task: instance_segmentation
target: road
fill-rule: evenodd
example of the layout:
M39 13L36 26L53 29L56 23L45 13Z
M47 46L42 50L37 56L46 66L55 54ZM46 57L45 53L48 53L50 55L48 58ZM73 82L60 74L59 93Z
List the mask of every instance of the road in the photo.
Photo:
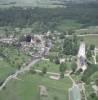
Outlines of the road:
M2 90L11 79L15 79L18 75L25 72L25 71L29 71L32 66L40 60L41 59L36 59L34 60L27 65L27 66L23 68L22 66L21 69L16 71L13 75L11 75L8 77L6 79L2 85L0 87L0 92Z

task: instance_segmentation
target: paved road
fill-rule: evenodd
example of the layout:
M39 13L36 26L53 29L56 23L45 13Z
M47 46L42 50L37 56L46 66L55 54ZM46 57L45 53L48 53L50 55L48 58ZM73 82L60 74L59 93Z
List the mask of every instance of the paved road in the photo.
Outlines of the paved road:
M11 75L8 77L6 79L2 85L0 87L0 92L2 90L11 79L15 79L18 75L25 72L25 71L29 71L32 66L40 60L41 59L38 59L34 60L27 65L27 66L23 68L22 66L21 69L16 71L15 74Z

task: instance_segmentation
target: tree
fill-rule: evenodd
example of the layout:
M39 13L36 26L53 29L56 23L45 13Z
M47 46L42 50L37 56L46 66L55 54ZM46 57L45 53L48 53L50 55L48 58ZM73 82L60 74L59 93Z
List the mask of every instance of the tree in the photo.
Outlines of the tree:
M98 100L98 96L94 93L92 93L90 94L88 99L91 100Z
M36 72L34 68L30 70L31 75L32 74L36 74Z
M77 68L77 65L75 61L73 63L72 61L71 67L73 72L75 72Z
M56 96L54 96L54 100L58 100L60 99Z
M72 53L72 39L70 39L66 37L64 41L63 48L63 52L67 55L71 55Z
M95 80L95 83L98 87L98 80Z
M72 29L70 29L69 31L68 29L68 34L71 35L72 35L72 33L76 32Z
M76 35L75 35L71 37L66 37L64 41L63 48L63 52L67 55L76 55L78 51L79 46L78 41L78 39Z
M60 39L64 39L65 37L64 33L63 33L60 35Z
M95 49L95 45L91 44L90 46L90 50L94 50Z
M66 69L66 64L65 63L61 63L59 69L59 70L62 74L62 71L64 73Z
M90 48L89 50L88 48L87 53L86 55L89 60L91 56L92 58L92 54Z
M59 59L57 56L55 59L55 63L58 64L60 64Z
M61 72L60 74L60 78L64 78L64 72Z
M45 67L43 67L42 72L43 75L47 73L47 68Z

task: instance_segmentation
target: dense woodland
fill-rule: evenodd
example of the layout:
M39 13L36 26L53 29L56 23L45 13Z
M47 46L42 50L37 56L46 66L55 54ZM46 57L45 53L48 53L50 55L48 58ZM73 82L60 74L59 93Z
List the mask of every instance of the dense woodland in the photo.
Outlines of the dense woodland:
M78 5L74 4L72 5L68 5L68 7L66 8L33 8L35 9L29 8L21 8L17 7L5 8L6 9L1 8L0 11L0 26L6 26L21 27L25 27L33 25L32 26L34 27L35 31L46 31L50 29L53 30L57 27L55 26L60 24L59 23L65 20L73 20L77 21L82 24L84 25L82 27L93 25L98 25L98 5L97 3L95 4L85 4L81 5L83 4Z

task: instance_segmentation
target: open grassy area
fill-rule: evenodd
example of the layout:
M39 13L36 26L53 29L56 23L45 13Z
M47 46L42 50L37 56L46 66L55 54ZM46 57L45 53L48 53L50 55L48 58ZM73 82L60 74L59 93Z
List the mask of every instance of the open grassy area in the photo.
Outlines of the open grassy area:
M0 61L0 78L1 82L3 80L8 76L10 76L8 75L15 71L15 68L11 67L8 63L4 61Z
M77 29L78 29L83 25L73 20L63 20L63 21L59 23L56 27L57 30L61 31L66 32L66 30Z
M90 26L88 27L87 27L83 29L76 30L76 33L79 34L94 34L98 33L98 26Z
M48 72L54 72L59 73L60 71L59 72L60 64L55 64L55 63L48 60L42 60L40 61L36 64L35 64L33 68L40 70L43 70L44 67L46 67ZM72 70L72 63L68 61L65 62L66 70Z
M96 60L98 63L98 53L97 51Z
M1 47L0 49L2 53L0 56L0 80L1 82L5 80L8 76L14 73L15 73L16 70L19 69L28 59L30 57L21 52L18 52L18 50L12 47L2 47L4 48ZM3 48L3 52L2 50Z
M59 98L59 100L68 100L68 90L71 86L72 84L70 79L66 77L65 78L58 81L54 80L52 80L48 78L50 76L45 76L43 77L37 74L33 75L29 73L26 74L19 76L20 77L18 78L22 80L11 80L7 85L6 88L1 91L0 92L0 100L40 100L39 91L39 85L43 85L46 86L47 90L48 88L48 97L41 98L41 100L54 100L54 98L55 96Z
M83 38L87 45L94 44L98 49L98 36L93 36L95 35L91 36L84 36Z
M61 65L57 64L56 64L47 60L42 60L40 61L36 64L34 66L35 69L42 70L45 66L47 69L47 71L52 72L59 72L59 66Z

